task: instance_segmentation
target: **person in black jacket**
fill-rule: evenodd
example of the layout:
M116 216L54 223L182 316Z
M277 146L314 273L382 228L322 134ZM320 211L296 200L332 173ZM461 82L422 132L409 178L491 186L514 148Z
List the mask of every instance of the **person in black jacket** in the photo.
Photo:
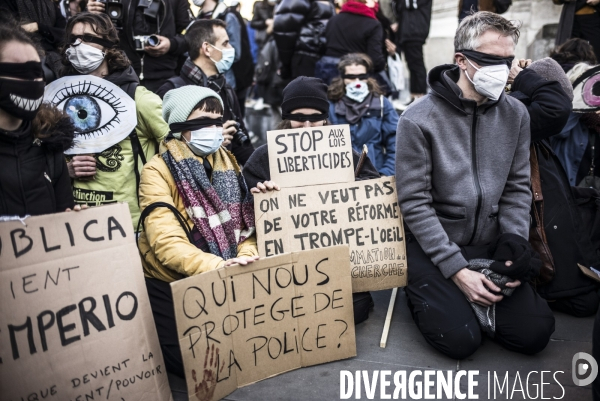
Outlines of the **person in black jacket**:
M68 172L63 152L73 145L74 129L69 119L54 108L42 104L44 91L43 72L39 55L32 41L23 30L10 24L2 24L0 28L0 95L0 184L0 216L19 216L47 214L65 211L74 207L73 199Z
M423 47L428 36L430 28L432 4L432 0L409 0L405 1L398 1L396 10L400 27L397 36L398 42L405 56L410 73L410 91L413 98L418 98L424 95L427 90L427 72L424 64Z
M385 68L386 60L385 55L382 51L384 44L384 34L382 25L376 17L375 2L371 0L349 0L341 6L341 11L328 22L325 32L326 42L326 49L325 56L317 63L316 76L329 84L334 77L338 76L337 65L341 57L351 53L363 53L369 56L373 64L373 72L377 74Z
M570 38L580 38L590 43L594 49L595 54L597 59L600 59L600 0L553 0L553 4L564 4L561 14L555 44L557 46L561 45Z
M280 76L285 79L294 78L301 76L314 76L316 63L325 51L325 38L324 34L327 23L335 14L334 4L326 0L282 0L275 13L273 30L281 64L280 69Z
M255 30L255 41L260 51L269 38L270 38L273 31L274 15L276 0L259 0L254 3L253 8L253 17L250 23L251 28Z
M45 54L42 66L44 69L44 78L47 84L57 78L60 72L61 64L60 48L62 47L64 40L64 32L66 24L66 20L61 13L57 4L51 0L4 0L0 6L0 13L3 14L11 15L34 40L40 44Z
M176 73L179 58L187 51L187 45L182 33L193 19L187 0L152 0L148 2L141 2L137 0L122 0L123 16L121 20L112 19L119 29L120 48L124 50L140 80L141 85L156 93L158 89L165 81ZM105 13L105 2L90 0L87 6L88 11L96 13ZM160 42L155 46L144 45L143 50L138 50L142 42L141 36L156 35Z
M560 162L546 140L552 136L559 134L569 118L572 107L573 90L561 66L551 58L544 58L533 63L529 60L514 60L509 79L512 84L511 96L521 101L528 109L531 120L531 139L538 161L543 200L542 218L549 248L553 258L555 270L553 279L547 283L538 284L535 289L549 304L552 309L578 317L590 316L596 313L600 300L597 291L598 285L579 270L577 263L589 266L599 266L600 262L595 254L589 236L586 238L579 229L582 225L575 201L567 178Z
M223 53L227 49L232 49L225 28L225 23L217 19L210 20L198 20L190 28L185 35L189 48L189 57L185 62L181 69L180 75L169 79L166 83L159 88L157 94L162 98L169 90L187 85L197 85L207 87L217 92L222 99L225 107L223 118L223 135L225 139L223 143L236 157L240 164L244 165L254 150L249 139L235 91L228 85L222 72L230 68L232 60L227 64Z
M281 105L283 119L277 128L282 129L323 126L328 124L327 120L329 107L327 96L327 86L318 78L301 76L295 79L284 88L283 95L283 101ZM276 182L271 181L268 153L268 144L259 147L248 160L242 171L248 187L252 193L257 193L280 189ZM373 301L369 292L353 292L354 320L355 324L361 323L368 318L369 312L373 305ZM358 181L378 178L381 176L368 157L366 157L363 166L356 179ZM353 164L355 168L358 163L360 156L357 152L353 150Z

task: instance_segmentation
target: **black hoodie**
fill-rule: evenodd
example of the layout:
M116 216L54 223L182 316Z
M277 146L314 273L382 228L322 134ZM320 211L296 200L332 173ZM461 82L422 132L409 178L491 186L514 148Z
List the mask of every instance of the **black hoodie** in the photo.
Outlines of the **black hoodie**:
M14 131L0 130L0 206L0 216L17 216L49 214L63 211L74 206L72 190L63 151L71 147L73 143L74 129L69 118L59 112L56 108L43 104L35 119L30 122L25 120L20 128Z

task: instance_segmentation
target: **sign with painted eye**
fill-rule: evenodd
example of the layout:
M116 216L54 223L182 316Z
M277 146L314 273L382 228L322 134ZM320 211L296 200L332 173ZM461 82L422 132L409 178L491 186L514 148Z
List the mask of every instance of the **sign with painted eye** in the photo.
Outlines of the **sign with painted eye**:
M600 65L592 68L586 71L573 82L573 90L574 94L573 103L573 112L588 113L600 110Z
M64 153L70 155L99 153L114 145L127 137L133 130L137 124L137 119L135 101L119 87L104 79L89 75L69 76L54 81L45 88L44 101L52 104L67 114L71 119L75 127L75 145Z

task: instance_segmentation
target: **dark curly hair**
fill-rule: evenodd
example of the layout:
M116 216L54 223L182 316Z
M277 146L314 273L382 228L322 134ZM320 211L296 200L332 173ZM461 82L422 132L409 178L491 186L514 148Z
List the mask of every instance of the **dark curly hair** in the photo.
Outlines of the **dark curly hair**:
M597 62L593 47L586 41L578 38L571 38L559 46L553 49L550 54L551 58L558 62L561 66L574 65L581 62L585 62L591 65L595 65Z
M90 25L95 34L104 39L115 43L115 46L105 49L105 59L107 63L109 74L117 71L121 71L129 67L131 63L124 51L118 48L119 40L118 33L109 17L105 14L100 14L85 12L77 15L70 19L66 28L66 44L62 51L64 68L61 76L76 75L80 74L70 63L65 53L66 49L70 46L73 27L79 23Z
M345 72L345 68L352 65L360 65L365 67L368 73L372 73L373 69L373 63L371 59L368 55L361 53L352 53L342 56L336 67L342 76ZM335 102L340 100L345 94L346 86L344 83L344 79L340 76L333 79L328 89L328 97L330 100ZM383 92L374 78L369 77L366 81L370 92L377 96L383 95Z

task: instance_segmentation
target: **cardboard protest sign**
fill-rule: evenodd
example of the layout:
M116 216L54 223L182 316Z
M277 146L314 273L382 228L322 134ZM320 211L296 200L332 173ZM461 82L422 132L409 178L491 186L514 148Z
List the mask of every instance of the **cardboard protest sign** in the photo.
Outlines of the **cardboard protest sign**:
M275 181L281 187L291 187L354 181L354 171L350 132L349 125L328 126L268 131L267 136L271 180Z
M118 86L105 79L90 75L77 75L75 76L67 76L54 81L45 87L44 101L52 104L69 116L75 128L75 144L64 153L70 155L100 153L123 140L130 134L137 124L137 118L135 101Z
M282 253L304 250L312 250L340 244L348 244L350 249L350 267L354 292L387 289L406 285L407 275L406 255L402 217L400 211L393 177L383 177L378 179L307 187L285 188L280 191L271 191L254 195L258 248L260 256L270 256Z
M25 225L19 221L0 222L0 400L15 401L54 400L113 400L117 401L172 400L150 307L127 204L117 204L82 211L26 218Z
M356 350L350 275L348 269L348 246L338 246L307 252L297 252L259 260L247 266L232 266L191 277L171 283L178 332L190 399L205 401L221 399L239 387L291 370L355 356Z

